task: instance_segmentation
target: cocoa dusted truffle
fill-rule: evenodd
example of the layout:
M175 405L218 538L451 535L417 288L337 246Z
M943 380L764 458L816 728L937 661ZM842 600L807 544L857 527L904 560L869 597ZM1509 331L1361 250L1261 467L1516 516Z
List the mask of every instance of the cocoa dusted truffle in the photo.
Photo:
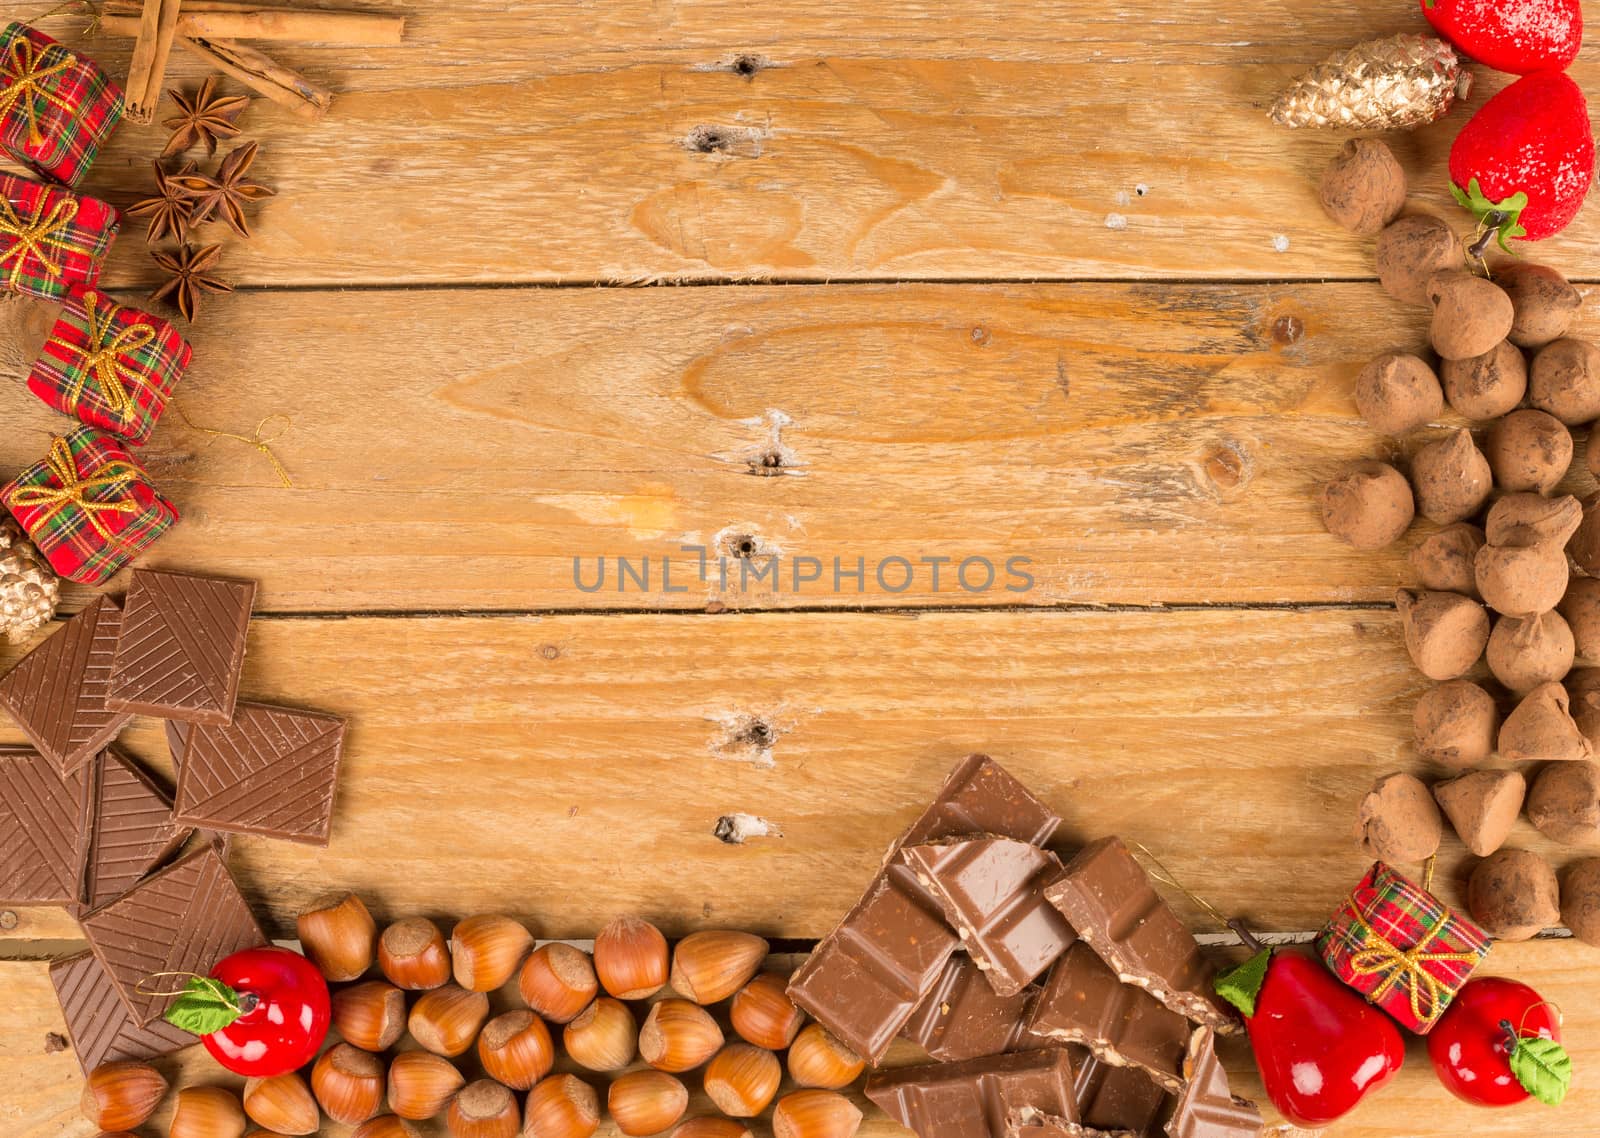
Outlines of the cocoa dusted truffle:
M1491 420L1513 411L1525 397L1527 386L1527 365L1523 354L1508 341L1501 341L1485 353L1456 360L1443 360L1439 373L1446 398L1453 409L1466 418L1476 420Z
M1526 792L1525 778L1518 772L1509 770L1478 770L1435 784L1431 791L1444 814L1469 851L1479 857L1487 856L1504 845L1520 813Z
M1577 728L1589 743L1593 752L1600 753L1600 668L1577 668L1566 677L1563 686L1569 693L1569 710Z
M1458 769L1477 765L1488 760L1495 748L1499 716L1494 699L1481 687L1467 680L1453 680L1438 685L1419 699L1414 709L1413 720L1415 745L1419 756Z
M1567 551L1580 570L1591 575L1600 575L1600 493L1585 499L1580 509L1580 521L1566 544Z
M1527 811L1529 819L1540 832L1555 841L1567 844L1581 843L1600 834L1600 766L1589 760L1549 764L1536 775L1527 796Z
M1431 680L1455 679L1471 669L1484 652L1490 632L1489 618L1482 605L1468 597L1452 592L1418 592L1402 589L1396 593L1396 603L1402 622L1407 650L1419 670Z
M1426 295L1433 308L1430 336L1435 351L1445 360L1464 359L1482 355L1506 338L1513 320L1513 309L1509 298L1496 284L1463 270L1440 272L1429 280Z
M1481 597L1496 612L1509 616L1536 614L1555 608L1565 594L1570 574L1566 552L1559 544L1541 544L1522 546L1504 546L1491 543L1480 549L1475 559L1475 575Z
M1525 693L1544 683L1561 680L1571 670L1574 660L1574 638L1565 620L1555 611L1524 617L1503 617L1494 624L1485 653L1490 671L1501 684L1514 693Z
M1523 408L1506 415L1490 428L1484 449L1497 486L1507 491L1530 491L1546 494L1555 489L1570 467L1574 450L1573 436L1562 422L1547 412Z
M1538 351L1530 367L1527 397L1530 406L1549 413L1570 427L1588 423L1600 417L1600 349L1587 341L1569 338L1554 340Z
M1560 883L1560 909L1562 922L1578 940L1593 946L1600 946L1600 857L1587 857L1567 866Z
M1439 417L1444 410L1444 396L1437 375L1425 361L1414 355L1390 351L1377 357L1364 366L1356 378L1354 394L1357 408L1363 419L1377 431L1391 435L1402 435Z
M1489 462L1475 444L1470 433L1464 429L1459 429L1444 438L1426 444L1417 451L1411 465L1416 511L1432 522L1446 524L1461 521L1477 513L1487 500L1493 488L1494 481Z
M1379 778L1361 803L1358 811L1357 836L1366 855L1383 860L1401 863L1421 863L1437 851L1442 835L1442 821L1439 807L1424 784L1414 776L1403 773L1393 773Z
M1469 523L1459 522L1445 527L1419 541L1409 554L1409 562L1421 585L1430 590L1458 592L1473 597L1478 596L1473 563L1477 552L1485 543L1484 531Z
M1488 511L1485 526L1488 544L1504 546L1564 545L1578 529L1583 517L1582 505L1571 494L1549 499L1533 492L1514 492L1501 496Z
M1329 533L1359 550L1368 551L1381 549L1391 544L1403 534L1414 518L1414 503L1409 483L1393 466L1374 460L1357 462L1322 488L1320 504L1323 523Z
M1510 261L1494 265L1492 278L1511 298L1515 315L1510 337L1511 343L1522 348L1538 348L1565 335L1582 303L1581 295L1560 272L1552 268L1523 261Z
M1349 231L1366 237L1378 234L1398 216L1405 203L1407 187L1404 171L1388 146L1379 139L1364 138L1347 141L1324 172L1320 186L1320 202L1330 218Z
M1431 277L1443 271L1461 269L1465 260L1463 246L1449 225L1435 216L1411 215L1396 219L1380 233L1376 245L1376 268L1381 285L1394 299L1420 305L1428 303L1427 286Z
M1569 695L1560 683L1550 682L1537 687L1527 694L1501 725L1499 736L1499 752L1509 761L1570 761L1588 759L1593 754L1589 743L1571 717Z
M1468 910L1473 919L1486 931L1498 939L1510 941L1527 940L1559 921L1558 884L1554 870L1538 855L1528 851L1502 848L1485 858L1473 871L1468 884Z
M1566 593L1557 610L1567 622L1574 638L1576 659L1600 663L1600 580L1587 577L1575 577L1570 582Z

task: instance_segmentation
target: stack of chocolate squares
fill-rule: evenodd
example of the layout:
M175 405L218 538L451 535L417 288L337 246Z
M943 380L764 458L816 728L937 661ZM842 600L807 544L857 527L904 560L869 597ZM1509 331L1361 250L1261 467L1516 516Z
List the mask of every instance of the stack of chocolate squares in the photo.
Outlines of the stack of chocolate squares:
M252 582L138 570L122 603L100 596L0 678L0 702L34 746L0 748L0 905L63 905L78 918L92 951L58 962L50 970L84 1071L108 1060L152 1057L195 1041L161 1020L173 982L152 981L159 972L207 973L220 957L267 941L225 865L231 834L255 834L326 846L346 725L336 717L237 700L255 586ZM137 713L165 718L177 775L173 796L112 742ZM173 860L196 832L207 840L196 853Z
M1105 838L1084 848L1064 866L1046 847L1062 820L990 758L974 754L956 766L933 803L890 848L882 869L853 909L818 946L790 983L789 997L877 1068L897 1035L918 1043L934 1062L873 1072L865 1092L895 1120L925 1138L1240 1138L1259 1134L1263 1123L1255 1106L1233 1096L1214 1049L1215 1034L1240 1031L1238 1017L1210 989L1212 971L1195 940L1118 838Z

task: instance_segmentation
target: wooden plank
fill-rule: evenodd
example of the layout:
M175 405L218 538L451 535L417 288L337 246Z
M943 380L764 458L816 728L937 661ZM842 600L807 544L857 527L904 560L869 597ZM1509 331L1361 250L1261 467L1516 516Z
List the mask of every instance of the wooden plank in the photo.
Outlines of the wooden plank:
M1600 1062L1600 1017L1589 995L1595 952L1572 942L1544 941L1498 946L1484 966L1483 973L1511 975L1531 985L1564 1009L1564 1034L1579 1075L1566 1102L1556 1111L1535 1103L1493 1111L1471 1108L1452 1099L1436 1080L1420 1046L1413 1046L1396 1081L1327 1133L1330 1138L1389 1138L1400 1133L1415 1138L1454 1138L1468 1128L1473 1135L1514 1137L1533 1132L1556 1138L1588 1138L1600 1099L1594 1080L1583 1077ZM0 1077L8 1091L0 1116L12 1138L90 1138L95 1130L77 1115L81 1076L71 1051L45 1053L46 1034L65 1032L43 962L0 961L0 987L8 996L0 1006ZM176 1086L219 1083L237 1088L242 1081L222 1071L200 1047L159 1063ZM1253 1062L1242 1044L1231 1043L1225 1053L1236 1093L1261 1096ZM866 1115L859 1138L901 1138L907 1134L857 1092L851 1092ZM916 1061L916 1049L902 1043L888 1059L893 1064ZM685 1079L697 1093L691 1110L711 1113L692 1073ZM164 1133L171 1109L170 1097L150 1125ZM495 1006L518 1006L512 992L495 993ZM600 1130L600 1138L617 1138L618 1133L609 1122ZM328 1124L321 1133L344 1136L349 1130ZM443 1137L442 1125L423 1132ZM1278 1121L1270 1106L1265 1110L1270 1123ZM771 963L789 965L795 958L787 957Z
M1361 32L1422 24L1417 15L1372 0L1330 7L1307 39L1277 4L1209 2L1166 23L1115 8L1082 34L1080 6L1034 14L1013 34L1011 13L974 17L977 1L952 6L938 23L857 21L837 43L801 14L767 22L754 10L719 26L729 2L686 18L701 30L678 40L638 3L616 24L576 5L495 5L424 5L405 47L304 50L283 57L342 93L331 117L312 128L258 102L244 126L263 146L253 174L280 192L260 209L255 240L229 244L224 274L245 284L646 281L1141 277L1265 278L1371 276L1371 246L1328 223L1315 202L1315 181L1337 144L1329 135L1285 131L1267 122L1262 108L1296 71ZM161 131L128 129L115 137L85 188L124 205L141 195ZM1444 156L1465 113L1396 141L1424 203L1450 211ZM1600 234L1600 216L1591 211L1545 254L1575 271ZM136 239L116 246L107 284L149 286L153 273ZM741 51L767 55L778 64L747 77L724 65ZM647 17L673 46L666 61L639 45ZM1588 88L1600 81L1600 65L1584 60L1573 73ZM572 41L582 29L607 48L598 60ZM1471 103L1478 106L1504 79L1484 73ZM1220 66L1236 42L1251 66ZM1037 47L1047 28L1058 46Z
M221 299L195 334L196 362L177 399L195 423L248 434L262 417L281 412L276 448L296 484L283 490L265 458L243 443L198 435L170 412L143 456L186 519L150 553L150 563L260 577L263 610L434 610L968 605L1382 601L1407 577L1402 547L1379 555L1352 552L1323 533L1314 502L1317 487L1347 462L1391 449L1355 417L1350 387L1362 362L1393 345L1422 343L1420 316L1393 307L1373 284L1333 285L1054 285L628 290L511 290L243 295ZM20 302L0 306L1 476L37 460L63 422L20 386L50 311ZM967 557L986 558L997 572L986 591L964 589L956 571ZM619 574L616 558L653 566L648 589ZM1004 571L1010 557L1031 558L1032 590ZM756 577L774 553L783 580ZM935 588L930 557L950 557ZM691 546L710 549L706 580ZM1573 489L1595 489L1578 462ZM986 573L975 563L966 582L981 590ZM601 556L609 566L603 587L593 592Z
M548 937L589 937L604 914L638 910L675 933L725 922L784 937L820 937L860 892L895 834L921 809L952 763L973 749L992 753L1065 814L1064 846L1113 831L1147 844L1192 890L1270 930L1317 929L1368 865L1352 837L1356 804L1377 774L1413 766L1408 727L1413 699L1429 685L1410 667L1388 611L1070 612L281 620L254 623L244 695L347 714L353 723L329 849L241 838L235 856L242 882L272 928L287 932L301 906L334 883L367 893L383 916L510 908ZM713 836L720 818L738 813L766 818L780 834L729 846ZM160 724L142 720L125 737L135 754L165 763ZM1460 848L1452 838L1441 859L1440 894L1459 899ZM30 937L72 937L70 923L33 919ZM1521 824L1514 841L1571 860Z

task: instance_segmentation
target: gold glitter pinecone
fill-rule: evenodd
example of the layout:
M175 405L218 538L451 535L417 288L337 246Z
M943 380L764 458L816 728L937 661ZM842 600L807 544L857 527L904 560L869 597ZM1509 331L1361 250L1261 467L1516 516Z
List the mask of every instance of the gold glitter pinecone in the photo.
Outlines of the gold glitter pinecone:
M52 619L59 601L59 580L45 559L27 538L14 519L0 513L0 636L16 644Z
M1458 98L1465 98L1471 87L1471 74L1453 48L1437 36L1402 34L1368 41L1332 55L1302 75L1277 98L1271 110L1272 120L1282 126L1371 130L1412 129L1443 117Z

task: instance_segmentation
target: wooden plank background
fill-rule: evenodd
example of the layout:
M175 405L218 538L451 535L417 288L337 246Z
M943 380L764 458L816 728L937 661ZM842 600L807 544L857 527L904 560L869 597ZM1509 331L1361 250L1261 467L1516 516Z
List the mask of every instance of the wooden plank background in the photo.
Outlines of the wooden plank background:
M276 933L330 881L360 889L381 916L508 910L548 937L587 937L614 912L642 912L673 932L735 924L799 946L827 931L950 764L969 749L991 752L1064 811L1063 847L1112 830L1144 843L1197 893L1275 933L1313 931L1365 866L1350 834L1355 801L1378 773L1422 767L1409 747L1409 708L1427 684L1406 662L1389 598L1407 576L1403 550L1356 555L1322 534L1311 498L1320 482L1353 458L1407 454L1356 419L1350 384L1367 357L1424 340L1423 314L1392 305L1371 280L1371 244L1332 227L1315 205L1315 180L1337 140L1272 128L1262 109L1288 76L1354 39L1421 27L1409 5L1388 0L1035 3L801 0L777 10L729 0L365 3L408 14L407 44L390 50L272 45L272 52L341 92L327 121L308 127L258 99L242 125L263 147L255 172L280 192L260 209L255 241L228 241L223 270L241 291L209 299L179 404L196 424L246 434L269 415L292 490L252 448L166 419L144 455L186 518L146 562L261 580L245 691L352 716L351 750L328 851L242 838L234 858L242 883ZM1558 938L1496 949L1490 968L1527 979L1564 1008L1581 1073L1568 1107L1486 1113L1455 1107L1415 1049L1397 1086L1334 1135L1588 1134L1599 1055L1590 948ZM84 1136L73 1057L45 1053L44 1034L62 1029L41 961L79 943L76 925L53 909L0 912L0 1129L28 1138ZM37 459L61 423L22 386L51 310L20 299L0 305L0 476ZM86 187L122 207L144 195L161 130L123 128ZM1423 207L1453 217L1443 166L1462 113L1394 141ZM954 562L1028 557L1030 591L961 590ZM1592 209L1538 256L1589 282L1600 215ZM781 558L780 588L698 581L696 546L739 565ZM116 245L106 283L134 297L154 284L136 223ZM56 16L44 26L123 73L130 46ZM872 566L948 556L940 589L924 567L898 592ZM773 833L734 847L713 837L719 817L766 818ZM138 721L126 744L159 770L170 770L157 723ZM1448 840L1437 888L1458 901L1465 856ZM615 589L616 558L655 566L650 588ZM869 566L862 589L830 587L833 559ZM573 578L603 556L612 587L586 592ZM788 588L795 558L817 558L824 580ZM1595 89L1600 66L1586 50L1573 75ZM192 87L202 72L178 52L172 78ZM869 1107L865 1138L902 1134ZM1520 824L1515 842L1571 859ZM1472 107L1505 82L1481 72ZM1229 1056L1249 1092L1249 1057ZM178 1068L215 1075L192 1053Z

